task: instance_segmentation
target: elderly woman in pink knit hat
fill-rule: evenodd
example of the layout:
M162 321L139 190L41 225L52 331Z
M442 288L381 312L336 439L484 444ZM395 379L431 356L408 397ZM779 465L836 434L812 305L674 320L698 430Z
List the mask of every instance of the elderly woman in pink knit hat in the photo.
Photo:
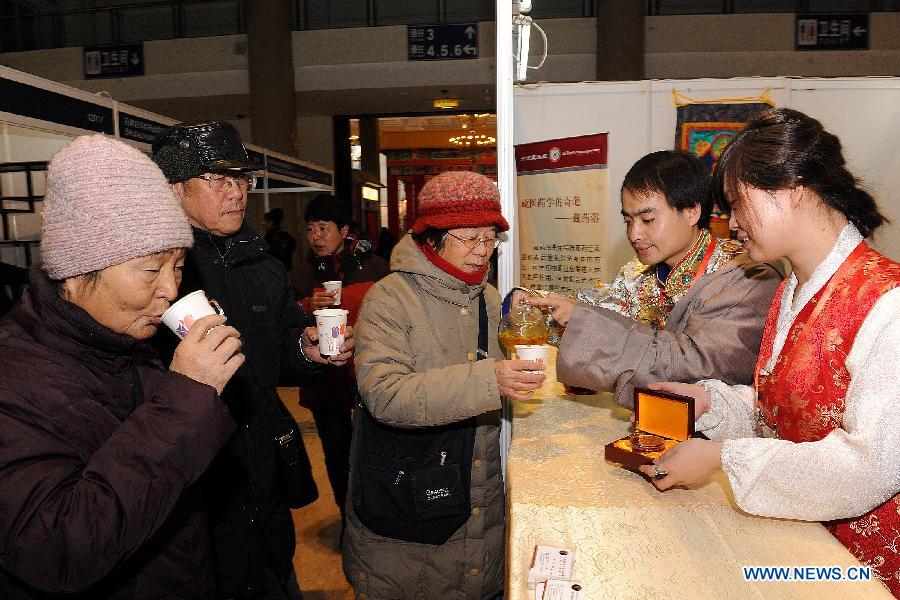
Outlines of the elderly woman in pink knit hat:
M377 282L367 294L358 317L356 370L361 404L357 411L351 455L351 489L343 551L344 571L359 598L380 599L462 597L478 599L495 598L503 589L505 519L499 443L501 396L528 399L544 380L541 363L504 359L497 337L501 303L496 289L486 283L490 257L499 244L498 234L509 228L501 213L498 190L491 180L471 172L451 172L430 180L418 198L417 219L410 233L397 244L391 258L392 273Z
M158 331L162 314L176 297L186 248L192 245L191 227L159 168L138 150L105 136L79 137L59 151L49 163L44 202L40 267L32 270L30 285L22 300L0 324L0 595L4 600L41 597L48 593L74 593L79 598L211 598L215 593L207 547L208 533L192 486L234 429L234 424L218 394L244 360L238 333L218 315L196 320L167 369L145 341Z

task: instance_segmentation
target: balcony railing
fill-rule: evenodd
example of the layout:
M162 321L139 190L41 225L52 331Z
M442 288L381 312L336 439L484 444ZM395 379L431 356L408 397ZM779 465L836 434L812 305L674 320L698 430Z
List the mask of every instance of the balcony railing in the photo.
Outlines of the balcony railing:
M5 1L0 4L5 10L0 16L0 51L6 52L63 47L71 47L179 38L236 34L245 32L244 0L145 0L100 7L77 8L78 2L58 2L57 6L72 5L72 8L49 11L36 11L32 2Z
M245 0L94 0L90 8L84 8L85 0L55 0L53 10L40 10L32 0L1 0L0 5L0 52L4 52L192 37L238 34L245 32ZM293 29L298 30L494 20L494 2L490 0L293 0ZM647 15L706 14L765 12L793 12L900 11L900 0L646 0ZM591 17L596 16L596 0L534 0L531 15L536 19Z

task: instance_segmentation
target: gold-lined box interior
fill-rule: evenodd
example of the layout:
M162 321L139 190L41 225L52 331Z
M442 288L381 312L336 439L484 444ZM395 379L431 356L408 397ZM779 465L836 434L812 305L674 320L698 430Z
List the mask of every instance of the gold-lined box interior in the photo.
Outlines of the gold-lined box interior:
M664 438L664 448L658 451L642 452L635 450L629 436L610 443L605 446L605 456L606 460L634 468L651 463L681 441L691 438L694 434L694 398L642 388L636 388L634 392L635 410L635 425L641 432L656 435Z
M688 403L670 398L661 396L657 393L635 390L635 409L636 426L640 431L657 435L670 439L682 441L691 438L693 422L689 422L689 412L692 412Z

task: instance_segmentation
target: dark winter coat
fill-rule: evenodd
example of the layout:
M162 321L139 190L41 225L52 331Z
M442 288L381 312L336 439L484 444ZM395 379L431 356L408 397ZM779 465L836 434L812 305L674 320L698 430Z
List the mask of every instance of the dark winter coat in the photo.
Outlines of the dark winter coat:
M224 389L222 396L239 427L202 481L207 495L220 595L231 598L250 596L266 590L266 565L283 580L290 574L295 546L293 523L279 476L276 451L270 416L280 408L276 385L302 385L322 370L299 354L299 339L304 327L312 323L297 305L285 271L280 262L269 254L265 242L245 223L240 231L229 239L215 237L203 230L194 228L194 247L187 253L181 289L182 295L201 288L221 305L230 325L239 331L247 360Z
M282 262L285 268L289 273L292 269L293 261L293 254L297 246L297 242L295 238L287 232L279 228L273 228L265 234L265 240L268 246L268 252Z
M214 586L206 520L195 482L235 428L233 422L214 388L167 370L147 344L104 328L82 309L60 298L56 287L41 270L33 270L31 286L18 306L0 323L0 595L4 600L49 597L50 593L67 593L67 599L138 598L210 598Z
M292 280L298 299L307 313L311 314L310 299L315 288L321 288L324 281L342 280L341 308L349 310L348 323L354 326L364 297L371 286L389 272L387 263L369 249L360 252L355 239L351 238L341 253L320 258L311 250ZM355 403L356 385L353 361L344 366L328 369L321 381L303 387L301 394L301 405L313 409L352 409Z

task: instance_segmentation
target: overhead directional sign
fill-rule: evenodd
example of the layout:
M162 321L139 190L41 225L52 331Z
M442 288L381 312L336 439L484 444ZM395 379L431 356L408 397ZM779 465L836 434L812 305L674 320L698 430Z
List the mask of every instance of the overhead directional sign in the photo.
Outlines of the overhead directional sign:
M477 23L463 23L459 24L408 25L408 60L426 61L439 60L478 59L478 30Z
M864 50L869 48L869 13L837 13L833 14L796 14L796 50Z
M84 47L84 74L86 79L127 77L144 75L144 62L143 43L134 43L132 44L116 44Z

